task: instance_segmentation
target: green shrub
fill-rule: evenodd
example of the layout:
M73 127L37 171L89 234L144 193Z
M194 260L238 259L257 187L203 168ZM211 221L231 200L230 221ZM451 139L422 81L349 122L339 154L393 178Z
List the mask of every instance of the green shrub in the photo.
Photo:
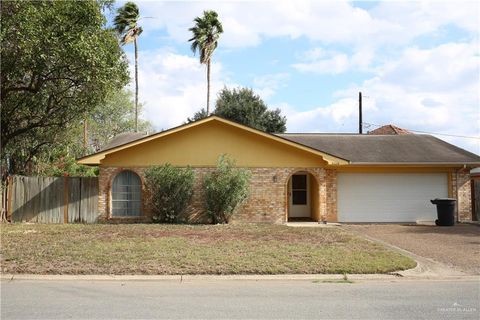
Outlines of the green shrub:
M250 171L246 169L236 168L233 160L224 155L219 157L216 169L212 172L206 175L204 179L204 184L207 212L213 223L228 223L231 217L235 212L239 205L248 197L249 191Z
M171 222L176 223L180 222L179 215L183 213L187 207L190 200L193 194L194 175L193 171L190 167L184 168L178 168L168 164L161 166L155 166L148 168L145 172L146 182L149 189L151 191L154 216L154 221L161 222Z

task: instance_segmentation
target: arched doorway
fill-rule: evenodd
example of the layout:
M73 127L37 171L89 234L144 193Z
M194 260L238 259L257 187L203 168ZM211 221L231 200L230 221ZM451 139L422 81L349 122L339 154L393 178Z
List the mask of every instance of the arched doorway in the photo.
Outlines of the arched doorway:
M298 171L291 175L288 181L287 190L288 190L287 195L288 206L287 215L287 221L320 221L321 219L320 215L319 194L319 185L317 179L310 173L306 171Z
M124 170L117 174L113 180L111 193L112 199L111 203L112 207L111 213L112 217L136 217L141 216L142 201L142 183L140 177L135 172L128 170Z

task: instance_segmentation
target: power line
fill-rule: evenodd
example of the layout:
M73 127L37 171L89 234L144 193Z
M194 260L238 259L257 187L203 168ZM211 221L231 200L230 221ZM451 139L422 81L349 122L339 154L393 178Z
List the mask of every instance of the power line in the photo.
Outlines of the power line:
M429 134L430 134L453 137L462 138L475 139L480 140L480 137L470 136L459 135L449 134L440 133L424 131L409 129L404 129L406 130L418 133ZM368 123L364 122L365 125L370 126L382 127L382 125L375 124L371 123Z

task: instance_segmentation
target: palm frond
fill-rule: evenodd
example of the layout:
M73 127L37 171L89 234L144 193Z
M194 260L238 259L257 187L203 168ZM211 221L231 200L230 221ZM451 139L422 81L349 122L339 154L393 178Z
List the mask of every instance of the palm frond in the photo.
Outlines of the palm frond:
M218 14L214 11L203 11L203 16L194 18L193 22L196 24L188 30L192 33L192 37L187 41L192 42L191 48L195 55L198 50L200 54L200 63L207 64L218 45L218 40L222 32L223 34L223 27L218 18Z
M117 10L117 14L114 19L114 28L121 37L120 43L125 44L133 41L136 38L144 31L138 24L140 18L138 6L132 2L128 2Z

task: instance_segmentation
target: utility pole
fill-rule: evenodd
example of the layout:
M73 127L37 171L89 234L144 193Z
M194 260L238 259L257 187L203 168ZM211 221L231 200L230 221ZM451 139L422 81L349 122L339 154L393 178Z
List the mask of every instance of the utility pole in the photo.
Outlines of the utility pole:
M363 133L362 122L362 94L363 93L359 92L359 134L361 134Z

